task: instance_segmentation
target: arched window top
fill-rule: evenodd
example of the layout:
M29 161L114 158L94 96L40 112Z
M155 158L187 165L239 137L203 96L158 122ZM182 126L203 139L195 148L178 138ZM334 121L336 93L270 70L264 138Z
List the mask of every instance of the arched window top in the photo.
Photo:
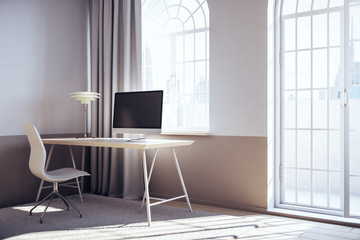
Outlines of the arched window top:
M344 2L344 0L283 0L282 3L282 15L285 15L299 13L323 9L336 7L343 6Z
M209 18L207 0L164 0L152 1L144 0L143 5L149 21L156 26L155 32L160 31L163 33L172 33L195 30L196 29L209 28Z

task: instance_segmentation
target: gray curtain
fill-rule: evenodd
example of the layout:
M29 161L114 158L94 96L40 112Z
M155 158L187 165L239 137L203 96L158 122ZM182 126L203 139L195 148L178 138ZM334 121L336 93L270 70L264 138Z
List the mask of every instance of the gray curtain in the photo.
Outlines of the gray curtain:
M92 136L99 137L120 137L112 135L112 122L113 100L114 92L137 90L141 90L141 39L140 41L141 25L140 21L141 11L141 1L133 0L90 0L89 19L90 17L90 40L91 90L101 94L99 101L92 104L91 119L91 130ZM141 197L143 193L143 188L142 167L139 154L137 150L101 148L91 148L91 192L105 195L135 199Z

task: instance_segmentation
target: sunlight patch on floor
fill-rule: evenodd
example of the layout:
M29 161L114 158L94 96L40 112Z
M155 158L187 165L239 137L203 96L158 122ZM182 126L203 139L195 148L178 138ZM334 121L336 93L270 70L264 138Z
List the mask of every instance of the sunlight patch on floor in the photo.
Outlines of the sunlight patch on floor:
M32 205L28 206L22 206L12 207L12 209L17 210L23 211L26 212L30 212L30 210L36 205ZM65 209L56 208L49 206L47 210L47 212L58 212L65 211ZM46 206L39 206L32 211L34 213L42 213L45 209Z

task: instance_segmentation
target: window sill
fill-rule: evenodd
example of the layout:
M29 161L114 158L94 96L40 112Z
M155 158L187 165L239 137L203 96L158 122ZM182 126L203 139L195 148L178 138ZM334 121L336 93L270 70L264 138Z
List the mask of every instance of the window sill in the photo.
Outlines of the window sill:
M281 208L268 208L268 213L287 217L292 217L304 219L314 221L324 222L333 224L337 224L353 226L359 227L360 225L360 219L356 218L345 218L341 216L337 216L318 213L313 213L300 211Z
M161 134L162 135L181 135L188 136L186 135L197 136L206 136L210 135L210 134L209 130L205 130L191 129L183 129L179 130L163 130Z

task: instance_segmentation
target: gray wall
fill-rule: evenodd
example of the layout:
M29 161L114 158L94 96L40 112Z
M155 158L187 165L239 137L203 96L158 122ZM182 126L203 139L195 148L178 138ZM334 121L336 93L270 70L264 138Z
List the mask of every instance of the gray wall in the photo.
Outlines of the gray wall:
M23 124L27 121L34 122L41 133L70 133L82 130L83 115L78 114L82 109L79 103L69 97L70 92L86 90L87 72L87 50L86 46L87 18L87 0L1 0L0 5L0 96L1 100L0 109L2 116L0 120L0 136L20 135L24 134Z
M192 139L196 141L192 146L178 148L177 153L191 201L220 206L263 210L266 209L267 191L266 126L266 38L267 0L208 0L210 11L210 128L211 136L156 136L162 138ZM7 32L6 37L0 34L0 52L6 52L5 56L0 55L0 75L1 91L7 93L0 95L1 108L0 129L0 184L1 192L0 207L33 201L38 180L29 173L27 165L29 150L23 128L23 122L28 119L38 124L41 134L77 133L82 132L82 122L81 105L69 98L68 93L86 89L86 21L87 1L79 0L0 0L0 33ZM181 190L169 150L161 149L150 187L151 194L162 196L170 196L178 194ZM25 96L21 104L12 97L21 93ZM59 149L57 155L67 157L66 149ZM22 49L23 55L13 56L18 49ZM42 56L37 56L33 48L40 50ZM35 97L29 94L28 88L36 92ZM11 114L12 110L21 106L17 113ZM16 189L20 187L26 192L20 194ZM41 50L41 46L47 46L46 51ZM37 33L33 33L28 29L35 29ZM153 152L149 151L149 160Z
M70 92L86 90L87 82L87 0L0 0L0 7L0 146L0 207L35 201L37 188L40 181L30 173L28 166L29 145L25 136L24 123L28 121L33 122L37 127L41 135L46 134L69 134L74 135L83 131L83 110L81 104L69 98ZM55 158L59 158L59 163L71 167L67 149L56 148ZM60 159L63 155L65 160Z

